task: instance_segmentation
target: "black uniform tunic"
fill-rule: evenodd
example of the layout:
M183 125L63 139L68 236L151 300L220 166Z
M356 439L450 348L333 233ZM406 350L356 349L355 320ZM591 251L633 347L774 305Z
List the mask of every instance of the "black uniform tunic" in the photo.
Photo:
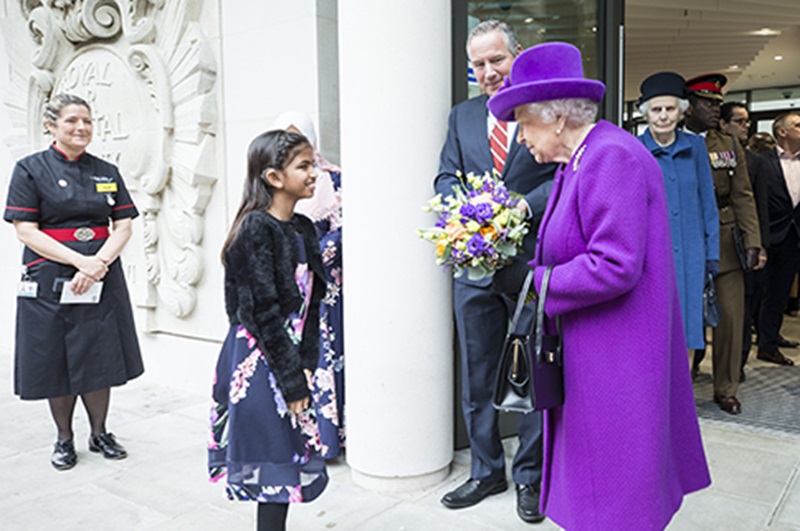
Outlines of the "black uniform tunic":
M143 366L128 292L119 258L109 265L100 300L98 304L63 304L59 302L62 285L56 285L56 279L71 279L77 271L74 267L44 259L26 246L23 252L23 265L29 278L39 285L36 298L17 297L17 319L15 349L15 393L25 400L80 394L122 384L142 374ZM25 157L16 164L12 174L4 217L6 221L25 221L38 223L40 229L94 227L109 227L109 220L135 218L138 214L116 166L84 152L73 162L52 145L48 150ZM68 241L63 244L85 255L94 255L106 241L102 237L89 241Z

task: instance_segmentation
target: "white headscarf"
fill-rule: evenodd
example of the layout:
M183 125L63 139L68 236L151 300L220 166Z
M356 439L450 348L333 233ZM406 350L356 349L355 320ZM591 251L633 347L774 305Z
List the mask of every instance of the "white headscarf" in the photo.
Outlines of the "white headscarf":
M299 200L294 210L305 215L315 222L323 220L328 220L330 224L330 231L341 226L341 198L335 190L329 172L341 172L340 168L326 160L319 151L317 145L316 131L312 120L308 115L298 112L288 112L279 116L272 125L274 129L286 129L292 125L301 132L311 143L314 154L315 162L319 170L313 198Z

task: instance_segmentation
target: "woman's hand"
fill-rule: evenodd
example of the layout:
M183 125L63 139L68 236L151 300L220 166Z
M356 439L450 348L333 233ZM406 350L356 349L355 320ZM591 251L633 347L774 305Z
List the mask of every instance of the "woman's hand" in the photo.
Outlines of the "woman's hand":
M74 294L79 295L83 294L93 285L95 281L90 277L79 271L75 274L70 283L68 287L72 290ZM65 285L63 289L68 289Z
M75 266L79 271L81 273L94 281L99 281L104 278L108 271L108 266L102 259L95 255L93 256L89 256L81 255L76 261Z
M293 414L298 415L308 409L310 400L309 397L305 397L305 398L288 403L287 406L288 408Z
M307 409L310 404L310 400L307 396L306 398L292 402L290 402L287 406L290 411L296 415L301 413ZM313 375L311 371L307 369L304 369L304 372L309 390L313 390Z

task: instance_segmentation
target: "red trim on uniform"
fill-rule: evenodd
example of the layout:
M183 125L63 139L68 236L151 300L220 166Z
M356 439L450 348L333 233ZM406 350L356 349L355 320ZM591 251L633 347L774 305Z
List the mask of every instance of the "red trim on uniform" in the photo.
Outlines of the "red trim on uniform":
M30 267L39 263L45 262L47 260L44 258L40 258L38 259L33 261L25 265L26 268Z
M6 207L7 210L14 210L28 212L39 212L39 209L23 207L9 206L11 205L7 206Z
M134 208L135 205L133 204L127 204L125 205L121 205L113 208L112 211L115 211L130 208Z
M715 81L707 81L693 84L688 86L689 89L695 91L703 91L717 93L721 93L721 87L719 83Z
M100 239L104 239L109 237L109 231L108 227L98 226L100 227L89 227L94 233L94 237L89 240L79 240L76 237L76 233L80 228L43 229L39 229L43 232L60 242L83 241L88 241Z
M86 152L85 150L78 154L75 159L70 159L70 158L64 151L57 147L55 140L52 144L52 147L58 152L64 156L67 160L68 161L76 161L80 159L82 155Z

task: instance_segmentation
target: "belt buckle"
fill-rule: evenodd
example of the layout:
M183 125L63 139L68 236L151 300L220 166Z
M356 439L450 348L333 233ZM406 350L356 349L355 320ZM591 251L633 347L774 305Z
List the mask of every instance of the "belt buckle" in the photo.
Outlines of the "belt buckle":
M84 242L90 241L95 239L95 231L88 227L82 227L74 230L74 236L77 241Z

